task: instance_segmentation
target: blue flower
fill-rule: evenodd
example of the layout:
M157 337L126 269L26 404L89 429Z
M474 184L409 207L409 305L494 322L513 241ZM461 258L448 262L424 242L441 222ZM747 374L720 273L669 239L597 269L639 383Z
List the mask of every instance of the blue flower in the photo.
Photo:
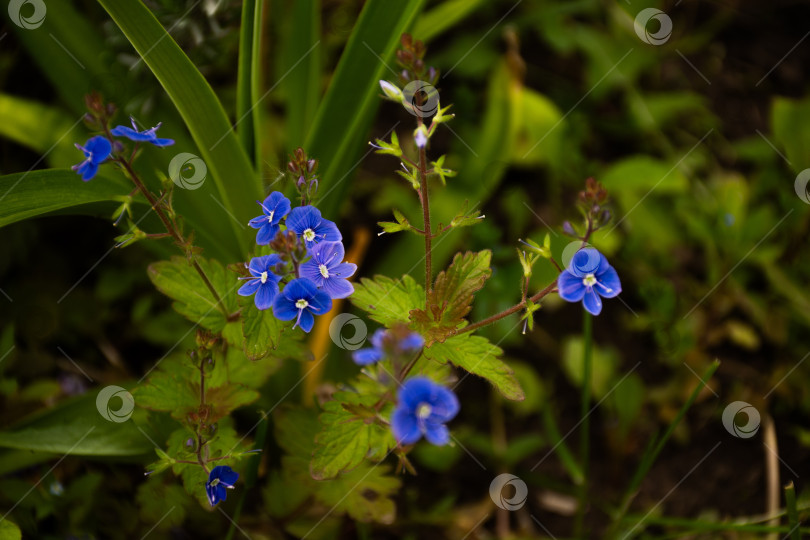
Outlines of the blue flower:
M156 137L156 132L163 123L159 123L151 129L142 131L138 131L134 118L131 118L133 128L120 125L111 130L112 135L125 137L136 142L147 142L159 147L163 147L173 145L175 141L170 139Z
M103 136L95 136L86 141L84 148L78 144L74 145L83 152L86 159L82 162L76 165L72 166L72 169L82 176L83 181L88 181L96 175L99 164L109 157L112 150L112 146L108 139Z
M353 361L357 364L363 366L372 364L378 362L384 358L386 354L384 348L385 342L387 341L394 353L411 353L420 350L424 345L424 340L422 336L415 332L410 332L399 340L390 332L380 327L372 336L369 340L372 344L372 348L367 348L356 350L352 354Z
M601 312L602 304L600 297L612 298L621 293L621 283L615 270L601 253L593 248L585 248L579 250L573 257L568 268L562 272L558 278L557 283L560 297L569 302L577 302L582 301L584 308L593 315L597 315Z
M331 221L322 218L320 210L310 205L293 208L287 217L286 224L288 228L304 239L307 249L311 249L315 244L323 241L332 242L338 242L342 240L342 236L336 225Z
M314 315L321 315L332 309L332 301L328 294L317 289L314 283L304 278L298 278L289 282L280 294L276 296L272 306L275 317L283 321L296 320L294 327L300 325L301 329L308 333L314 325Z
M307 278L329 295L333 299L341 299L350 296L354 291L354 286L346 279L354 274L357 268L356 264L342 262L345 252L341 242L320 242L312 247L309 251L311 259L301 265L300 270L301 277Z
M256 307L260 310L264 310L270 308L274 299L279 291L278 283L280 278L271 271L277 265L282 262L281 258L275 254L271 255L256 257L249 262L248 267L251 276L242 278L248 280L237 292L240 296L249 296L255 293L254 302Z
M257 245L266 245L270 243L279 231L279 222L290 212L291 206L290 201L281 193L276 191L270 194L264 201L259 203L263 210L263 215L250 220L249 226L255 229L259 229L256 239Z
M398 404L392 415L391 422L393 433L398 443L403 445L414 444L424 435L429 442L435 445L445 445L449 440L449 431L444 424L456 416L459 410L458 399L452 391L425 377L417 376L405 381L398 394Z
M226 500L227 496L226 488L233 489L234 485L239 478L239 474L234 471L230 466L216 466L210 472L206 486L206 491L211 507L215 506L218 502Z

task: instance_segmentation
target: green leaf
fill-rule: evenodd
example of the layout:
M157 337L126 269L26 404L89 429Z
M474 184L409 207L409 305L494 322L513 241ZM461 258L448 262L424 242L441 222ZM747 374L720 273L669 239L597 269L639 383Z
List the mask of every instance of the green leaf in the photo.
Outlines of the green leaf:
M169 261L161 261L148 266L148 276L155 286L164 294L175 300L173 305L176 310L194 323L216 332L223 331L227 321L211 292L206 286L198 272L183 257L174 257ZM219 295L228 313L232 313L238 308L234 293L240 282L217 261L198 258L198 262Z
M433 38L452 28L459 22L468 16L483 4L484 0L446 0L420 16L416 23L412 32L414 38L427 42Z
M297 147L304 145L308 130L314 118L320 97L321 87L321 66L322 60L320 38L321 28L321 0L311 0L303 2L291 2L288 23L283 26L287 33L284 40L282 55L283 72L287 75L283 83L287 99L286 133L287 139L287 149L290 153Z
M378 461L384 458L395 445L394 437L389 430L374 422L373 418L362 418L349 411L346 407L359 407L369 409L373 407L377 400L374 396L361 395L348 392L338 392L333 396L333 400L326 403L319 418L322 429L315 439L316 447L311 459L310 470L312 477L318 480L328 479L355 468L366 458Z
M370 318L390 328L397 323L405 324L409 323L409 312L423 305L424 301L424 289L406 274L401 280L394 280L385 276L377 275L373 279L363 278L355 286L355 291L351 298L352 304L370 313Z
M446 270L439 273L427 299L428 309L416 309L409 314L425 338L428 345L435 341L442 341L464 322L464 318L472 308L472 303L475 293L482 288L491 274L490 266L491 254L489 250L478 252L457 253L452 263Z
M4 120L0 125L0 135L27 147L44 156L53 167L64 167L79 162L82 155L73 145L74 142L83 141L85 136L79 122L58 108L15 96L0 94L0 117Z
M254 79L258 75L253 68L258 66L258 62L254 62L254 53L261 38L260 34L254 31L254 23L257 18L259 6L258 0L243 0L242 7L237 75L236 112L236 118L240 121L237 126L237 134L239 141L251 162L255 164L256 143L255 139L256 131L252 87Z
M421 10L425 0L402 0L394 2L387 0L367 0L364 5L338 63L330 84L310 128L305 147L310 155L316 156L324 166L320 173L322 178L330 179L334 193L321 201L320 207L325 217L335 215L351 183L345 178L353 172L360 154L365 147L373 116L379 103L379 80L389 73L387 65L393 66L392 58L401 34L407 30Z
M176 483L167 483L164 479L153 474L147 480L138 486L136 497L141 519L146 523L154 523L154 528L164 531L174 527L181 526L186 516L186 511L191 500L182 487Z
M117 422L106 420L99 411L96 404L97 391L90 391L82 396L61 403L56 407L37 415L11 430L0 433L0 446L4 447L75 455L98 456L127 456L144 455L152 452L153 446L147 437L138 429L133 421ZM110 406L115 409L120 407L112 402Z
M499 358L503 352L500 348L492 344L485 337L462 334L448 338L444 343L438 342L423 350L423 355L440 363L448 362L470 373L481 377L491 382L506 399L521 401L525 398L524 393L512 369Z
M20 529L17 525L5 517L0 523L0 538L3 538L5 540L21 540L22 536Z
M792 164L793 169L797 171L810 167L810 126L810 98L798 100L780 97L773 99L771 118L771 127L777 144L784 148L788 159Z
M85 204L109 201L118 201L129 193L132 188L121 179L98 176L89 182L82 182L79 176L71 170L46 169L0 176L0 227L29 218L61 210L78 207Z
M644 155L627 157L614 163L604 171L600 178L601 183L613 194L620 198L623 204L635 203L640 197L655 189L655 193L668 194L684 192L688 186L688 181L682 172L670 164Z
M259 360L265 357L278 346L281 336L286 324L276 318L270 310L258 310L252 302L242 309L242 332L244 339L244 352L250 360Z
M223 205L237 220L222 218L232 230L239 254L248 252L249 232L241 226L255 213L254 201L261 198L262 190L256 174L232 128L227 116L211 87L173 39L140 0L98 0L119 27L164 88L182 116L213 179L217 189L217 196Z

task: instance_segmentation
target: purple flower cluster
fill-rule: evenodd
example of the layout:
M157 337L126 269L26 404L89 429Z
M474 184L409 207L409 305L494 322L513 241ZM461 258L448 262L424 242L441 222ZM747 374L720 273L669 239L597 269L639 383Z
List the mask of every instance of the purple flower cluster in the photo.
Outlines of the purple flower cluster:
M258 229L256 241L258 245L267 245L274 241L285 226L286 231L294 233L296 245L289 253L268 255L253 258L247 265L250 275L244 278L247 282L238 290L238 294L244 296L254 295L254 303L260 311L272 308L275 318L286 321L296 320L294 326L299 326L308 333L314 325L314 316L327 313L332 307L332 300L346 298L355 291L348 279L356 272L356 264L344 262L345 251L341 242L342 236L335 223L323 218L319 210L310 204L292 208L289 199L279 192L273 192L260 204L263 214L249 221L250 228ZM305 254L302 258L295 257L295 250Z
M107 137L99 135L91 138L83 146L76 144L77 148L83 152L85 159L79 164L72 166L72 170L76 171L86 183L97 174L99 165L110 157L113 151L113 144ZM161 126L160 122L156 127L138 132L135 120L131 119L133 128L121 125L114 128L110 131L111 136L123 137L139 143L144 142L152 144L158 147L165 147L175 144L173 139L157 138L156 131Z

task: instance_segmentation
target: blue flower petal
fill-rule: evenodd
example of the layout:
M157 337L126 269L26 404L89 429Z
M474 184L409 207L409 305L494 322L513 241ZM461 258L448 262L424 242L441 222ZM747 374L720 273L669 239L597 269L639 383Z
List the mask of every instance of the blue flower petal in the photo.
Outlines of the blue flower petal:
M262 228L264 225L269 223L268 216L262 215L251 219L248 224L251 228L258 229Z
M607 269L601 270L601 274L596 275L598 282L594 287L598 294L605 298L612 298L617 296L622 292L621 283L617 273L613 267L608 265Z
M265 283L260 285L254 299L254 303L259 310L265 310L271 307L275 298L278 293L279 289L277 282L269 280Z
M310 281L304 278L299 278L293 280L288 283L283 292L285 297L294 303L299 299L305 299L309 301L309 298L313 296L317 290L316 286Z
M152 141L152 144L158 147L164 147L169 146L174 144L176 142L172 139L164 138L156 138Z
M420 403L430 403L436 383L425 377L421 377L417 376L409 379L404 383L400 389L398 394L400 405L412 412L415 412Z
M95 136L88 140L84 147L86 151L90 152L92 155L92 161L97 164L105 160L110 154L112 150L112 146L107 138L103 136Z
M211 486L207 484L205 488L208 500L211 506L215 506L219 502L219 498L217 494L217 486Z
M99 165L89 160L85 160L79 167L77 171L81 176L83 181L88 181L92 179L97 173Z
M583 304L586 310L593 315L597 315L601 312L602 306L602 302L598 294L592 289L587 290L584 296L583 300Z
M333 274L341 278L346 278L351 277L355 273L357 269L357 265L353 263L341 263L330 269L330 274Z
M369 365L380 361L384 357L381 350L374 348L364 348L352 352L352 360L357 364L363 366Z
M273 225L268 222L266 222L260 229L257 234L256 239L257 245L267 245L273 240L280 229L278 225Z
M319 287L323 286L324 278L320 271L318 263L315 260L311 259L302 264L299 268L299 273L302 278L306 278L314 283Z
M308 206L297 207L291 210L287 217L286 224L289 229L294 231L298 235L302 234L305 230L310 228L315 229L321 220L321 213L316 207Z
M219 501L225 501L227 498L227 490L225 486L221 484L217 484L219 485L215 486L216 492L216 496Z
M340 242L342 239L342 235L334 222L324 219L323 219L315 230L316 234L316 238L318 242Z
M314 325L314 317L311 311L307 309L303 309L301 313L300 319L298 321L298 325L304 332L309 333Z
M419 334L415 332L411 332L407 337L400 341L399 346L403 351L415 351L422 348L424 345L424 338Z
M602 254L597 250L593 248L584 248L577 251L571 259L569 267L569 271L576 276L580 277L584 277L588 274L594 273L598 270L603 258Z
M376 349L381 349L383 345L383 341L386 334L386 329L382 328L377 329L369 340Z
M569 302L577 302L581 300L585 294L586 289L582 277L578 277L566 270L559 275L557 282L560 297Z
M394 436L398 443L404 445L414 444L421 438L422 434L417 419L410 411L401 408L397 408L393 413L391 419L391 425Z
M226 465L227 466L218 466L213 469L211 474L214 474L214 470L216 470L217 477L219 478L221 484L223 484L228 487L234 486L239 477L239 473L235 472L231 467ZM209 475L210 480L211 475Z
M237 292L238 295L243 296L250 296L256 293L261 284L261 279L250 279L243 285L240 288Z
M309 304L309 309L315 314L320 315L326 313L332 309L332 300L327 293L316 289L315 290L308 300Z
M348 280L335 277L336 278L331 277L323 280L322 289L333 299L341 299L349 297L350 295L354 293L354 287Z
M139 132L127 126L119 125L112 129L111 132L112 135L120 137L125 137L135 141L144 141L149 139L149 137L143 135Z
M432 444L440 446L447 444L450 438L448 428L442 423L425 422L425 438Z
M290 300L286 296L286 287L284 291L276 296L273 303L273 313L276 318L283 321L288 321L297 318L298 314L298 310L295 306L295 302Z
M459 403L455 394L449 389L435 383L432 390L431 398L429 402L432 408L431 414L429 420L435 422L446 422L454 418L459 410Z

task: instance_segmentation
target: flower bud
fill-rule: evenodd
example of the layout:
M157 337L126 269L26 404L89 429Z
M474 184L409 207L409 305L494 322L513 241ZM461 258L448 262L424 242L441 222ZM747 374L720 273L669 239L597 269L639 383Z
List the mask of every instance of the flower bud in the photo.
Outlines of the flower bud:
M388 82L389 81L380 80L379 83L386 97L394 101L398 102L402 100L402 91L397 87L393 84Z

